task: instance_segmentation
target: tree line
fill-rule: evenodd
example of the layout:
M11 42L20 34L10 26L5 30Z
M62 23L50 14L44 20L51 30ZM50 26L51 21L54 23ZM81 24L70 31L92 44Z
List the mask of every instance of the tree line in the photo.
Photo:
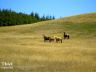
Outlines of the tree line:
M38 13L33 12L29 14L27 14L20 12L18 13L12 10L4 9L1 10L0 8L0 26L11 26L15 25L28 24L34 23L42 21L51 20L55 19L55 17L53 16L44 16L40 17Z

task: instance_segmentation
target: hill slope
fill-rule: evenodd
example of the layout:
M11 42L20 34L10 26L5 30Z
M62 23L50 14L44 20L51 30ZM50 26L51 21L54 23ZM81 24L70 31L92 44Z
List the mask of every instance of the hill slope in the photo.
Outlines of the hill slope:
M96 13L92 13L90 14L86 14L68 17L63 18L61 19L49 21L46 21L33 24L26 25L22 25L6 27L0 27L0 72L14 72L12 71L19 72L95 72L96 70L96 30ZM63 39L63 44L54 42L50 43L48 42L44 43L43 40L42 34L44 34L50 36L59 36L63 38L63 34L64 31L68 33L72 37L68 40L65 40ZM13 68L11 69L3 69L2 66L2 62L12 62L13 64Z

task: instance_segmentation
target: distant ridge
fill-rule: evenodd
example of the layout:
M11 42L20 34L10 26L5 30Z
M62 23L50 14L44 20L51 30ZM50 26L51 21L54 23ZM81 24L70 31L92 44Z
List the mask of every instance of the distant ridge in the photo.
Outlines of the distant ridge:
M51 24L55 23L62 24L63 23L67 23L65 22L69 23L67 22L74 23L96 23L96 12L92 13L82 14L78 15L70 16L58 19L46 21L40 22L38 22L38 24L41 23L48 24L53 23Z

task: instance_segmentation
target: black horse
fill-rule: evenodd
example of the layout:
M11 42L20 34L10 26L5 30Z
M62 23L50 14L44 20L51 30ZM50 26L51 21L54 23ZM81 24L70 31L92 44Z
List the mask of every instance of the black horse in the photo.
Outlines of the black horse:
M65 38L69 39L70 38L69 33L68 35L65 31L64 34L64 39L67 39Z
M43 35L44 41L44 42L49 41L50 43L50 37Z

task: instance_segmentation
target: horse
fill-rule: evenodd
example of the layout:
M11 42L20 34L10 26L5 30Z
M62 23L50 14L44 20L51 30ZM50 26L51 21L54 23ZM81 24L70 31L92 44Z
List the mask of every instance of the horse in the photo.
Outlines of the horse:
M60 37L55 37L56 42L61 42L62 44L62 38Z
M55 41L55 39L51 37L50 36L49 42L51 42Z
M64 31L64 39L67 39L65 38L69 39L69 34L66 34Z
M43 35L44 41L44 42L49 41L50 43L50 37L48 36Z

